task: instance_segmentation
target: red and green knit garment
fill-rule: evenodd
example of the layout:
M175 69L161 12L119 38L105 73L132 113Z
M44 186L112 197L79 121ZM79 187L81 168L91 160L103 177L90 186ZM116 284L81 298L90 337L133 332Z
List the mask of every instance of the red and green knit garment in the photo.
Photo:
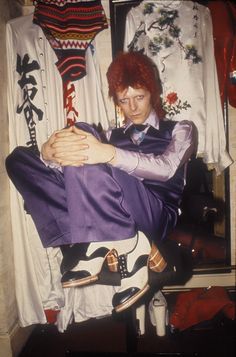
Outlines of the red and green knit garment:
M100 31L108 27L107 20L100 0L95 0L83 2L76 0L36 0L33 22L41 27L48 41L55 52L58 59L56 65L61 75L63 82L74 81L81 78L86 75L86 65L85 56L86 50L93 39Z

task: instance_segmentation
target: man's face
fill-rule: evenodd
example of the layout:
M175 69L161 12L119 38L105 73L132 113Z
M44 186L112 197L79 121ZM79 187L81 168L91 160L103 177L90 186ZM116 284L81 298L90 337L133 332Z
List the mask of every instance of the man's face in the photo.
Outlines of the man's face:
M129 87L122 91L117 91L117 98L119 106L123 112L125 117L130 120L135 124L140 124L144 123L147 118L152 110L151 99L151 95L149 91L143 88L137 88Z

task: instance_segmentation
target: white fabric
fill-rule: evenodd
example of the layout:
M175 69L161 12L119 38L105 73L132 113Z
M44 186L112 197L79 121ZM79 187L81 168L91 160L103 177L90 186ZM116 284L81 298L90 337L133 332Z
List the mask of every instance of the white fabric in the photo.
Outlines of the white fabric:
M26 76L33 75L37 85L33 103L36 108L41 108L45 114L40 122L35 112L33 112L33 119L35 123L36 133L36 138L39 148L41 143L45 141L50 133L64 125L63 97L60 88L60 78L58 73L50 66L44 66L48 61L53 63L55 57L44 38L42 33L38 27L32 24L32 15L12 20L7 24L7 38L8 82L9 137L10 151L16 146L25 145L29 140L29 132L24 115L24 110L17 114L17 106L24 102L24 94L17 81L21 78L20 73L17 73L16 68L17 54L23 60L24 56L29 54L29 64L35 59L40 65L40 69L28 72ZM26 215L23 206L22 199L11 184L11 212L13 235L15 271L16 294L18 306L19 320L21 326L25 326L36 323L46 323L44 308L52 307L59 308L58 300L62 306L64 302L53 298L53 292L48 285L48 280L50 280L49 265L49 256L46 250L42 246L30 216ZM44 86L50 87L52 92L56 93L54 101L49 101L44 96ZM28 89L32 89L33 85L28 85ZM30 107L29 102L23 108ZM55 120L47 120L52 117ZM45 56L40 56L41 52Z
M211 14L208 8L191 1L168 1L158 0L154 1L144 1L136 7L131 8L127 15L126 20L125 40L124 49L129 49L132 41L134 41L134 46L131 50L143 50L157 65L163 87L163 100L166 101L170 93L176 93L178 97L167 110L169 117L175 120L192 120L197 127L199 137L198 154L210 167L215 168L218 173L231 164L232 160L227 152L223 119L214 54ZM159 20L171 20L176 11L178 15L169 26L167 21L163 26ZM186 60L186 55L190 48L198 54ZM171 31L175 33L175 37L171 35ZM200 61L196 60L200 56ZM153 43L156 47L151 46Z
M32 15L12 19L7 24L7 30L8 90L9 124L9 130L10 152L18 145L27 146L28 140L34 140L39 149L44 141L56 130L64 127L66 115L63 105L62 81L55 64L56 56L45 37L40 27L32 23ZM25 213L21 197L11 183L10 192L15 268L15 279L19 318L20 325L24 327L36 323L46 323L45 309L53 309L61 311L58 316L58 329L63 332L74 317L76 321L86 320L94 315L96 310L96 316L103 316L111 313L111 295L107 286L106 292L99 284L93 288L69 289L65 291L61 287L60 262L62 258L60 249L44 249L39 238L31 217ZM81 80L74 83L76 95L73 99L73 105L78 113L78 120L85 121L89 123L101 123L105 129L109 126L106 110L101 88L99 64L96 58L96 51L92 54L89 48L86 58L88 75ZM30 119L30 124L26 124L26 113ZM17 107L23 104L22 109L17 114ZM35 128L35 133L30 136L29 131ZM43 114L42 119L38 114L40 109ZM102 296L104 307L100 303L100 296ZM25 78L27 82L17 82ZM17 54L18 56L18 70L17 67ZM114 288L110 287L111 292Z

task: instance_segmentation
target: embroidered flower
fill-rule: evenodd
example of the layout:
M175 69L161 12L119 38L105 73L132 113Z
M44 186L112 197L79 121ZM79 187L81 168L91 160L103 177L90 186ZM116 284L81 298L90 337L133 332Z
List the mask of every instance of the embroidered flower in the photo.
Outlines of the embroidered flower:
M175 92L171 92L169 93L168 93L162 102L163 109L166 111L168 117L170 117L170 118L177 114L180 114L182 110L186 110L192 106L186 101L182 102L178 97L177 93Z
M166 100L170 105L175 103L178 99L177 93L173 92L172 92L168 94L166 98Z

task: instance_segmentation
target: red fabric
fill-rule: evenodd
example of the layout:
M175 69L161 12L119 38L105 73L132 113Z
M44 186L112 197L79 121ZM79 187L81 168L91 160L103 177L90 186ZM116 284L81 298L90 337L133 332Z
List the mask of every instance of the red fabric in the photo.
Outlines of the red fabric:
M59 310L55 310L47 309L48 310L44 310L46 317L48 323L53 324L57 321L57 315L60 311Z
M208 6L210 10L212 19L215 54L219 85L222 104L228 96L229 103L236 108L236 84L233 84L230 78L230 73L236 70L236 5L229 1L209 1Z
M228 295L224 287L212 287L208 289L202 288L197 288L190 291L179 294L173 311L170 316L170 324L175 328L181 331L198 324L201 322L211 320L218 312L223 311L226 317L233 320L235 319L235 303L229 299Z
M168 237L173 240L182 245L183 247L191 249L192 256L196 264L201 263L209 263L209 261L220 262L224 261L226 257L226 251L225 238L217 237L213 235L197 235L191 232L189 232L175 228Z
M228 5L230 13L232 17L233 25L234 23L233 42L230 61L229 66L229 70L230 74L234 73L234 81L230 80L229 83L228 90L228 94L229 102L232 106L236 107L236 5L231 2L228 2Z

